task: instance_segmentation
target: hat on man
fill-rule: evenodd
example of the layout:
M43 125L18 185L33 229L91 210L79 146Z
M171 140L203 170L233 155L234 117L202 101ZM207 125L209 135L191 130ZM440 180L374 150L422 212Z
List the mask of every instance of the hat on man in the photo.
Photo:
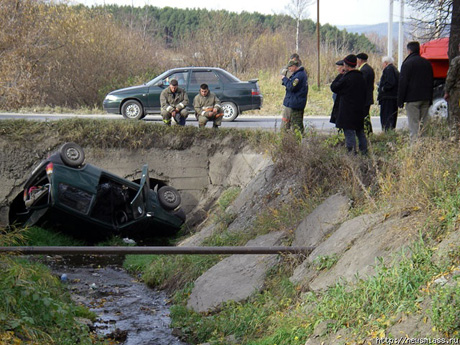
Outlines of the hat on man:
M299 66L299 61L294 60L290 60L288 64L288 67L295 66L293 65L298 66Z
M342 60L340 60L335 63L335 64L339 66L343 66L344 65L344 61Z
M368 55L364 53L360 53L356 55L357 58L363 60L368 60Z
M357 64L357 57L353 54L351 54L344 58L344 63L352 67L355 67Z

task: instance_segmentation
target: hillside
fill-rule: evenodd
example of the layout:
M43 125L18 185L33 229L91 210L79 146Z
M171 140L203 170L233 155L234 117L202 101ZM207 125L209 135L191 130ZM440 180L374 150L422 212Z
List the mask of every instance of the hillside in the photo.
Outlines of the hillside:
M35 162L67 140L81 143L91 160L123 176L134 176L143 162L148 161L152 174L172 181L188 199L188 224L178 245L230 246L275 245L312 246L316 248L307 256L198 256L194 255L148 257L143 265L134 264L136 258L128 257L124 266L142 277L148 285L167 290L171 295L173 324L189 344L264 345L368 344L384 338L458 337L460 298L460 240L458 203L460 156L458 145L450 140L442 123L435 123L420 142L410 145L407 132L386 133L370 136L370 153L368 157L346 155L341 136L309 132L303 139L295 135L257 131L221 130L167 127L143 122L65 120L51 123L4 121L0 124L0 148L4 154L1 167L3 212L11 199L21 190L21 184ZM207 185L180 183L194 176Z

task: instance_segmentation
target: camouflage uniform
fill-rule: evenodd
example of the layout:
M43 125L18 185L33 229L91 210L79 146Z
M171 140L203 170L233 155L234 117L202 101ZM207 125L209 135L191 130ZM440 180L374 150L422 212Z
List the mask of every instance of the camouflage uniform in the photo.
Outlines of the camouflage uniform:
M172 114L176 109L180 111L175 115L174 119L177 123L181 125L185 125L185 120L188 115L188 111L186 107L189 102L188 96L185 90L181 88L177 88L176 92L174 94L169 87L162 91L160 95L161 113L163 120L167 125L171 125L171 117L174 115Z
M457 56L451 61L449 69L447 74L445 88L445 93L449 96L448 100L449 108L449 119L452 129L456 130L456 135L460 135L459 131L460 129L460 56Z
M206 96L201 95L200 93L196 95L193 102L193 106L195 110L199 123L199 127L204 127L209 120L213 120L213 127L216 128L221 125L224 112L219 99L213 92L209 91ZM214 115L212 114L213 108L217 108L217 114Z

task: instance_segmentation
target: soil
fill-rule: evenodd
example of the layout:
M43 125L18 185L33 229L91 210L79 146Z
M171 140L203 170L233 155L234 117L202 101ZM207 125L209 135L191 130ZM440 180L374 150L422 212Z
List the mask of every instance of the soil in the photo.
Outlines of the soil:
M170 328L170 320L167 295L161 291L151 289L120 267L123 257L115 256L92 256L47 257L45 264L51 267L54 273L65 283L68 288L73 300L78 304L84 305L97 315L97 320L92 324L89 319L81 321L89 324L90 328L98 334L119 344L128 345L187 345L177 337L172 334L178 331Z

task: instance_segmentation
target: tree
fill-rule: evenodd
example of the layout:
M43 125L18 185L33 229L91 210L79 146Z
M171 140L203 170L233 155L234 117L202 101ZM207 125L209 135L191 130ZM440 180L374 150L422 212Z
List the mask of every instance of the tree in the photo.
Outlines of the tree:
M408 4L415 10L415 16L411 17L419 28L421 27L425 29L423 32L419 34L419 38L428 40L431 39L449 35L449 59L451 60L459 54L458 47L460 40L460 0L408 0Z
M300 21L306 17L308 13L307 9L309 5L313 4L315 0L290 0L290 2L286 7L289 13L296 21L296 53L298 53L299 49Z

